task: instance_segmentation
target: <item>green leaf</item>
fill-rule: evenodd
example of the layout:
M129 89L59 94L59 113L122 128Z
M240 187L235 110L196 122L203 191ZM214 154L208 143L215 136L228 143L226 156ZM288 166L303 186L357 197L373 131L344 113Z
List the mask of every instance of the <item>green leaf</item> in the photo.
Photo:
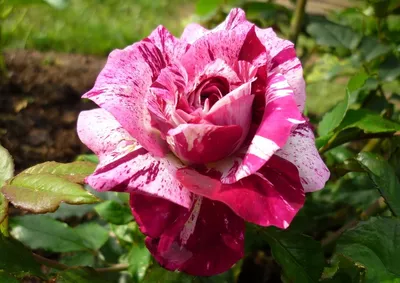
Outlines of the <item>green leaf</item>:
M14 165L12 157L6 149L0 145L0 187L9 179L13 177L14 171Z
M85 246L93 250L97 250L103 246L107 241L109 237L108 232L106 229L99 225L95 223L91 222L92 223L88 223L82 224L74 228L74 231L84 240L85 244Z
M200 16L206 16L214 13L224 2L223 0L198 0L196 4L195 11L196 14Z
M127 249L123 248L115 237L109 237L108 241L106 243L100 250L100 252L106 262L118 262L121 256L125 253Z
M135 279L135 282L142 282L142 281L151 262L151 256L148 250L144 244L139 243L132 246L134 247L131 248L127 257L127 261L129 265L128 271L130 272Z
M97 237L96 233L100 230L96 229L89 233L86 226L82 228L79 226L72 228L66 224L55 220L45 215L26 215L24 216L14 217L10 219L11 233L13 237L33 249L42 249L54 252L67 252L91 250L104 240L104 236L100 235L100 240L89 239L89 237Z
M84 161L91 162L97 164L99 163L99 159L97 155L93 154L81 154L83 155L79 155L76 157L76 161Z
M262 235L265 235L266 239L270 246L272 254L274 258L282 268L285 276L295 283L300 282L318 282L323 270L325 262L322 249L320 243L308 236L292 232L288 230L280 230L274 227L271 227L266 229L262 229Z
M74 268L68 269L57 274L57 278L55 282L60 283L94 283L92 282L101 283L109 283L109 281L105 280L102 276L93 269L88 267L85 267L81 268Z
M395 56L388 56L388 57L383 63L379 65L378 70L378 76L381 80L391 82L389 81L393 81L396 79L400 76L400 60Z
M400 131L400 124L389 120L385 119L376 113L365 109L351 110L353 109L347 111L346 115L341 124L336 130L335 133L320 137L316 141L317 147L326 151L337 146L353 140L364 138L368 137L369 134L391 134Z
M79 206L75 205L70 205L65 203L61 203L59 207L55 212L51 213L47 213L46 215L53 218L64 220L69 218L72 217L82 218L83 217L87 214L93 211L95 206L94 204L90 204L80 205Z
M375 59L380 56L384 55L390 52L391 51L391 47L387 45L380 43L378 39L373 37L364 37L362 40L358 49L360 52L362 60L366 62L369 62Z
M5 237L0 234L0 270L4 270L8 273L18 277L28 275L43 276L40 270L40 266L34 259L31 252L25 248L22 244L10 238Z
M306 106L310 113L322 116L339 103L344 98L346 91L346 85L339 80L337 80L333 83L325 80L321 80L313 83L308 83L306 87L307 97ZM334 93L336 95L331 95Z
M400 279L400 249L400 219L394 218L375 217L360 223L356 227L345 232L340 238L337 245L336 252L343 255L360 264L366 268L366 278L365 282L396 282L391 280Z
M349 94L347 93L344 100L337 104L331 111L326 114L325 114L323 118L319 124L318 131L319 136L324 136L335 130L340 124L344 118L349 106Z
M70 163L60 163L52 161L51 162L47 162L36 165L27 169L22 172L23 173L34 175L39 174L49 174L58 176L68 180L74 183L83 183L85 178L94 172L96 166L93 162L78 161Z
M344 118L347 112L348 108L350 104L350 98L354 96L360 88L362 88L368 78L368 76L364 73L359 73L354 76L349 80L346 91L346 95L343 101L340 102L340 103L324 116L320 123L318 128L318 132L320 136L324 136L332 132L340 125Z
M338 180L338 181L334 186L334 190L331 194L332 198L335 203L341 203L346 206L351 205L357 210L364 210L368 208L380 195L378 191L371 185L371 181L368 175L363 172L352 172L351 174L347 174ZM353 160L359 167L361 167L357 161Z
M172 272L165 269L157 265L153 265L147 272L142 282L161 283L231 283L235 282L234 277L231 270L221 274L210 277L196 277L188 275L183 273L177 272Z
M352 77L350 79L348 82L346 91L350 97L352 97L356 94L357 94L360 89L366 84L369 77L365 72L360 72L358 73Z
M352 50L356 48L360 42L361 38L360 34L345 26L338 25L327 21L322 22L315 22L310 24L307 28L307 32L315 38L317 43L321 45L325 45L331 47L339 47L346 48Z
M385 159L379 155L369 152L360 152L356 159L367 173L381 194L392 211L396 215L400 215L400 183L396 175L395 171Z
M365 133L393 133L400 130L400 124L386 119L382 117L378 114L374 112L364 109L359 109L355 110L349 110L339 128L341 130L352 128L356 128L360 129Z
M0 282L9 283L19 283L20 281L15 278L16 277L10 275L10 274L5 273L5 272L0 270Z
M194 282L195 278L191 276L187 275L183 273L175 272L168 271L161 267L156 265L152 267L152 268L148 270L142 282L163 283L190 283Z
M89 252L83 251L81 252L77 252L71 255L63 255L61 259L60 258L60 263L73 267L80 266L86 266L93 267L95 263L95 255Z
M8 215L7 217L3 219L3 220L0 224L0 234L1 234L8 237L9 236L8 221Z
M136 222L131 222L125 225L116 225L110 224L111 231L115 234L116 237L122 245L127 244L130 248L131 244L140 242L143 240L143 236L140 232L138 226Z
M343 283L341 282L356 283L365 282L365 271L366 273L365 267L353 261L349 258L341 254L336 254L332 260L334 267L332 268L333 274L327 277L328 274L324 272L323 278L329 278L328 280L324 280L321 282L332 283ZM324 270L327 271L327 269Z
M61 177L47 173L34 175L22 173L12 179L7 185L3 187L2 192L11 203L16 207L36 213L41 213L52 212L56 210L62 202L70 204L87 204L99 202L99 199L83 189L81 185L76 184L64 179Z
M9 235L8 230L8 202L7 200L1 192L0 193L0 234L7 236Z
M133 219L132 213L130 209L130 208L115 201L111 200L102 203L96 206L95 209L99 216L106 220L108 222L118 225L126 224L132 221Z

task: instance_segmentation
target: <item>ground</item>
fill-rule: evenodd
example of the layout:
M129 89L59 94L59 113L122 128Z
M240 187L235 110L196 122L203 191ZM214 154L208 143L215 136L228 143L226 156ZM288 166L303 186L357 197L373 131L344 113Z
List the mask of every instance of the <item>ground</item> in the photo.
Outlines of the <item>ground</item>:
M8 70L8 77L0 80L0 143L9 150L14 159L17 172L35 164L50 160L62 162L72 161L78 154L88 152L87 148L81 143L76 133L76 121L80 111L96 107L92 102L80 98L83 93L92 87L97 75L105 63L105 58L83 55L51 53L40 53L36 51L19 50L6 52L5 57Z

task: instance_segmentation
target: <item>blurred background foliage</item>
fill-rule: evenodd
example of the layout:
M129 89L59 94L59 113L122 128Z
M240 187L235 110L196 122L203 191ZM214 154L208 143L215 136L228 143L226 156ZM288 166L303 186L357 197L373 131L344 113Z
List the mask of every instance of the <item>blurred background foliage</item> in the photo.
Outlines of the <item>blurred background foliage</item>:
M242 7L249 19L261 27L272 27L280 36L295 41L297 53L302 61L307 88L307 114L316 130L318 147L331 170L332 176L325 189L308 195L306 203L286 232L272 228L260 229L250 225L246 237L246 257L225 274L210 278L194 278L178 273L167 272L154 264L143 244L143 239L129 211L126 195L114 193L97 194L102 203L76 206L62 204L56 212L43 215L25 215L13 207L9 209L10 234L41 256L52 259L64 267L87 266L99 269L125 267L122 273L102 273L101 279L90 269L74 269L56 273L57 265L40 271L37 264L20 262L18 257L4 257L6 249L28 251L9 239L0 241L0 281L24 276L56 278L61 282L171 282L400 282L399 232L400 196L400 103L400 2L396 0L308 1L305 15L299 22L295 5L307 1L171 0L150 1L94 0L0 0L0 47L4 50L7 72L0 84L0 141L14 155L16 174L34 164L48 160L98 162L92 155L86 155L88 149L79 147L74 128L79 111L95 106L80 100L80 95L91 86L111 49L120 48L146 37L157 25L162 24L178 37L186 23L195 21L211 28L222 21L232 7ZM63 241L59 235L67 234L80 244ZM76 76L83 76L85 81L68 81ZM13 265L14 270L6 272L6 261ZM28 271L22 275L18 271L23 265ZM0 212L5 203L0 193ZM55 89L43 84L58 85ZM355 225L353 230L340 234ZM60 126L66 134L59 133Z

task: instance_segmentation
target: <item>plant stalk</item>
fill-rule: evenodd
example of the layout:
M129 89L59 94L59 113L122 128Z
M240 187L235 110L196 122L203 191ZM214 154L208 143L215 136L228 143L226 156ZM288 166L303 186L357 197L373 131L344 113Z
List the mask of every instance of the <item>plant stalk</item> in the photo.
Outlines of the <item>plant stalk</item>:
M353 141L359 141L369 139L374 139L391 138L398 134L391 132L387 133L370 133L366 134L364 133L360 133L358 137L349 139L345 139L337 143L333 143L337 140L335 140L336 136L332 137L326 144L319 149L319 152L321 155L330 150L345 143Z
M54 260L49 259L37 254L33 253L32 254L35 260L39 263L58 270L64 270L72 268L76 268L79 266L69 266L58 262ZM127 270L129 266L128 264L116 264L108 267L100 268L96 268L94 269L95 271L100 273L113 272L119 272L125 270Z
M58 270L65 270L71 267L53 260L49 259L37 254L33 253L32 254L33 256L36 261L41 264L54 268Z
M289 36L289 40L293 42L296 45L298 37L300 33L305 13L306 3L307 5L307 0L297 0L296 3L295 13L291 21L290 31Z

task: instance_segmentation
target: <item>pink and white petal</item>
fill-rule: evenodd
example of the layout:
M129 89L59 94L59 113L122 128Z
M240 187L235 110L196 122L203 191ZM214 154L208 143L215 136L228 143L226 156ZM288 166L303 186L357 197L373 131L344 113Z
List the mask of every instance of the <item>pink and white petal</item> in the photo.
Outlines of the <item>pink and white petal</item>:
M247 21L245 13L242 9L238 8L233 8L229 13L224 21L212 30L211 31L213 32L223 30L231 30L241 28L242 25L246 25L251 24L251 23Z
M282 148L286 143L290 135L293 128L297 125L305 122L297 107L294 97L293 92L283 76L278 73L272 73L267 79L267 92L265 98L265 106L262 120L249 146L241 164L236 171L234 178L227 179L225 178L224 182L232 183L250 175L258 171L278 149ZM259 107L255 104L254 108Z
M240 60L237 63L235 70L242 83L245 83L250 81L254 79L257 73L258 69L250 63L246 61Z
M252 114L252 105L254 97L251 93L251 87L252 81L250 81L237 88L229 93L221 99L214 104L208 113L204 116L204 120L206 120L215 125L239 125L243 130L239 145L240 146L246 137L250 126Z
M86 178L86 181L90 186L99 191L138 192L166 199L174 203L187 208L191 206L191 193L182 186L175 176L177 168L182 167L182 163L170 153L163 158L159 158L154 156L143 148L139 147L135 151L131 152L117 160L111 163L103 165L99 164L94 173Z
M293 131L286 144L282 149L277 151L275 154L291 162L298 168L301 182L304 188L305 192L311 192L322 189L330 176L330 173L324 162L321 158L315 146L315 138L311 128L306 124L302 124L297 127L295 131Z
M265 47L257 36L255 29L257 28L249 23L246 25L250 25L250 28L247 34L240 52L239 56L239 60L245 61L250 63L256 68L267 65L268 60L268 55L267 51Z
M180 39L185 41L189 43L190 44L192 44L197 40L202 37L210 31L206 29L200 25L196 23L192 23L188 25L187 25L184 30L180 38Z
M160 131L164 138L170 128L175 127L183 122L176 118L176 110L179 98L179 93L183 93L185 91L187 83L187 74L183 67L179 64L172 64L163 69L155 82L151 85L151 90L154 95L150 96L148 100L148 108L151 118L151 125Z
M167 141L172 152L182 160L189 163L198 164L202 164L217 161L231 154L236 149L241 138L243 130L239 125L217 126L210 124L182 124L168 132Z
M121 125L131 136L137 140L139 144L154 154L160 156L164 155L167 149L165 142L159 136L158 132L150 126L150 116L147 109L146 104L147 97L151 94L149 90L153 82L158 76L161 69L165 68L166 64L163 56L156 46L148 42L140 42L120 50L116 50L111 53L105 66L99 75L93 88L82 97L92 100L102 108L110 112Z
M227 271L234 264L242 258L244 254L244 238L245 224L243 220L237 216L225 205L219 202L215 202L198 196L194 201L192 208L184 213L179 214L179 216L167 217L164 224L159 223L163 229L162 234L158 237L146 237L146 244L149 250L158 262L165 268L171 270L178 270L196 276L212 276ZM134 215L139 215L143 212L137 209L137 204L130 202ZM139 228L143 231L149 231L148 225L154 225L143 221ZM153 200L151 200L142 202L149 203Z
M220 173L212 170L206 171L202 174L188 167L177 170L177 177L184 186L194 194L203 196L209 199L222 202L229 206L235 213L246 221L250 222L263 226L268 226L272 225L281 228L287 228L299 209L303 206L305 197L303 188L300 182L299 175L296 167L289 162L277 156L273 156L258 172L235 183L231 184L223 184L220 180Z
M249 29L247 30L222 30L206 34L193 43L186 53L182 56L181 62L187 71L189 80L192 82L196 80L197 76L205 70L206 66L218 59L224 62L233 69L234 69L239 57L240 52Z
M296 56L296 51L292 42L279 38L271 28L265 29L256 28L256 33L258 37L264 45L270 57L269 72L275 72L283 74L294 93L296 102L301 113L304 109L305 101L306 98L305 83L303 76L303 69L300 61Z
M137 143L130 135L115 119L110 113L100 108L87 111L82 111L79 115L77 123L77 129L78 135L82 142L90 148L99 158L102 164L106 164L112 162L126 154L134 150L137 145Z
M230 88L239 86L243 83L235 70L221 59L217 59L207 64L201 72L197 74L193 82L195 86L208 79L215 78L224 78L229 84ZM194 88L193 86L190 87Z
M258 67L266 64L268 59L267 52L263 44L258 37L256 33L256 26L252 23L247 20L245 13L242 9L238 8L233 8L230 12L224 22L223 22L210 32L216 32L226 30L234 30L238 34L245 36L238 59L252 63L256 67Z
M179 60L189 47L189 44L184 40L175 37L164 27L160 25L152 32L146 40L150 40L161 52L166 60L167 64L169 64L177 60Z

